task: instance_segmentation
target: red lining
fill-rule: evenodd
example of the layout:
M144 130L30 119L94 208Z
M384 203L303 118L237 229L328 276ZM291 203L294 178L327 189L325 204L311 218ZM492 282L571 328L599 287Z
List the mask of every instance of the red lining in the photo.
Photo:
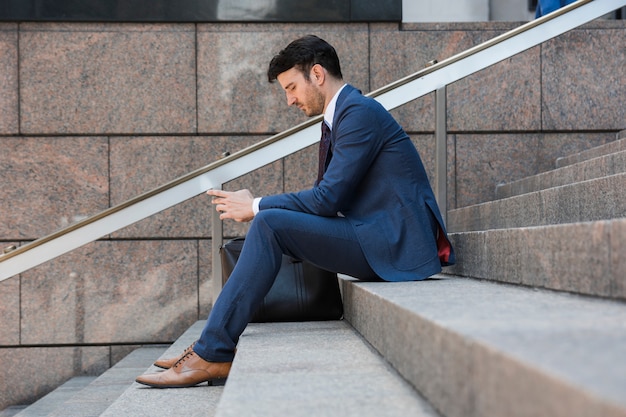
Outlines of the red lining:
M440 225L439 227L437 239L438 257L442 263L448 263L451 252L451 245Z

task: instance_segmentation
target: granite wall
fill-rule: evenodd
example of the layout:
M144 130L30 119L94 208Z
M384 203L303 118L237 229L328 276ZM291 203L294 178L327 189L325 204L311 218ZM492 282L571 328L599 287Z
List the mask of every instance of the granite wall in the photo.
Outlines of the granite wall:
M459 24L336 24L176 24L0 23L0 242L4 246L28 242L162 184L210 162L305 120L298 108L288 108L278 85L267 84L265 73L270 57L295 37L316 32L338 48L345 79L366 93L420 69L431 59L442 60L519 25L494 22ZM0 386L0 410L9 405L31 402L74 375L101 373L139 344L171 342L197 319L205 319L211 307L210 206L207 197L201 195L13 278L0 282L0 363L5 364ZM573 31L448 86L449 207L459 207L494 199L494 185L539 172L551 166L556 157L615 139L615 132L626 128L625 22L601 20ZM297 190L309 186L316 170L316 150L311 147L229 183L226 189L249 188L257 195ZM429 95L392 112L415 141L430 173L433 169L434 132L433 96ZM245 234L245 225L226 223L226 235Z

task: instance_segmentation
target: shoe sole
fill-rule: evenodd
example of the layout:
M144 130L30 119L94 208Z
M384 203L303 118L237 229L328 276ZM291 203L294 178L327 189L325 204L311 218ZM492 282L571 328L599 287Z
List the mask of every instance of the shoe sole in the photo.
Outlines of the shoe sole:
M179 385L170 384L170 385L153 384L146 382L136 380L137 383L148 386L154 388L185 388L197 386L206 382L207 382L208 386L217 386L224 385L228 377L220 378L211 379L207 381L202 381L196 383Z

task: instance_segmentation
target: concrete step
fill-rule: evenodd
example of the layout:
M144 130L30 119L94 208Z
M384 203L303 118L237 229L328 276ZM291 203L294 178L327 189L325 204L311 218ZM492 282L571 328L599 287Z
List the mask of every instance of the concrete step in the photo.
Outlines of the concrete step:
M457 277L439 275L431 279L419 282L385 283L342 280L346 318L401 375L414 386L443 415L450 417L502 417L549 416L553 417L626 416L626 305L620 302Z
M97 417L122 394L127 387L133 383L135 377L142 372L165 351L166 347L162 346L152 346L140 348L134 351L103 374L97 377L89 376L78 376L71 379L34 403L24 407L15 407L3 411L1 416L28 417Z
M449 234L458 256L456 265L445 268L448 273L457 275L585 294L624 300L626 296L626 259L623 255L626 251L626 218L582 223L456 233Z
M622 140L624 149L607 154L566 165L560 168L525 178L505 184L500 184L496 186L496 198L501 199L546 189L613 175L626 172L626 139Z
M558 168L577 163L586 160L616 152L626 150L626 130L617 133L617 140L600 146L567 156L556 159L556 167Z
M135 377L146 369L166 348L162 346L153 346L138 349L134 351L61 404L55 407L46 414L40 414L49 417L98 417L133 383Z
M626 173L609 176L534 192L448 211L448 232L462 232L536 226L604 220L626 217Z
M43 397L17 414L16 417L45 417L49 415L54 411L61 408L64 404L97 378L94 376L79 376L71 379L66 382L47 395Z
M344 321L294 323L251 323L240 338L237 355L225 386L208 386L204 384L188 389L154 389L134 383L103 413L101 417L134 416L169 417L173 415L226 417L231 416L288 416L292 417L307 416L400 416L435 417L439 416L383 358ZM199 337L205 322L200 320L173 344L162 357L175 357ZM146 372L159 372L152 365Z
M166 350L152 357L141 369L133 369L134 373L130 377L131 384L127 384L127 389L102 413L102 417L117 417L122 416L137 417L141 416L150 417L169 417L173 416L198 417L209 417L214 416L216 406L222 394L224 386L207 386L206 384L186 389L157 389L144 386L134 382L135 377L143 373L150 373L163 371L151 365L158 357L169 358L178 356L198 338L204 325L204 321L197 321Z
M282 323L251 323L239 340L237 355L217 411L216 417L267 416L311 417L338 416L378 417L439 416L423 398L345 321L324 322ZM371 316L371 321L376 323L377 317Z
M10 406L0 411L0 417L14 417L14 416L29 406L27 405L17 405L13 406Z

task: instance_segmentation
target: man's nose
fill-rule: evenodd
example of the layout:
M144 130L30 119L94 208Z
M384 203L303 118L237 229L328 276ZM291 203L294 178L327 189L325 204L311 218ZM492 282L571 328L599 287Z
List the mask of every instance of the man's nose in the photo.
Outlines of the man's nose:
M288 106L295 104L296 100L295 96L293 96L288 94L286 95L287 99Z

